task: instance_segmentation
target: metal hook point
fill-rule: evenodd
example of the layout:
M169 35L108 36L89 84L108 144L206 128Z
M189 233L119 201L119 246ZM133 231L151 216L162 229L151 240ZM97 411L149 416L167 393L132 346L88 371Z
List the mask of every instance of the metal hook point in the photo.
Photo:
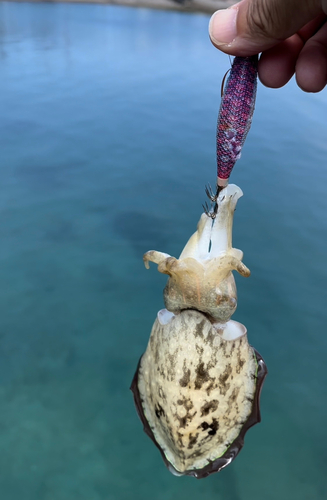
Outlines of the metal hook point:
M207 203L206 201L203 205L202 203L203 210L204 208L204 213L209 217L212 219L214 219L216 217L216 213L212 212Z
M205 192L207 196L210 200L212 202L216 202L217 200L217 195L215 194L214 193L210 185L211 184L209 184L205 186Z

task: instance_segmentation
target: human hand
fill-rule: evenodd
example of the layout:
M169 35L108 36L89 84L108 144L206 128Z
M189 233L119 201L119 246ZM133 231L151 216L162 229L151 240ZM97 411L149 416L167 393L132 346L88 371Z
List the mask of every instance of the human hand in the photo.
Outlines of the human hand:
M286 84L295 72L297 83L302 90L309 92L320 92L327 83L327 0L244 0L228 9L220 10L213 14L209 26L209 32L212 43L219 49L228 54L238 56L249 56L262 52L258 66L259 78L264 85L274 88L279 88Z

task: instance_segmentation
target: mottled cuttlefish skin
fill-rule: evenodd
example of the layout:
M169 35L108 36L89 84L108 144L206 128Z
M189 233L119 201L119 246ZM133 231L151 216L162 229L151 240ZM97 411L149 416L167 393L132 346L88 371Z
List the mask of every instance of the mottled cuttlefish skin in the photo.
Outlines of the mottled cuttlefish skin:
M215 327L202 312L191 310L186 310L171 318L168 324L161 324L158 317L154 324L147 349L141 360L138 375L138 387L144 413L156 440L167 459L178 472L202 468L225 453L228 448L237 437L252 411L253 401L256 388L256 376L257 364L253 349L248 343L245 326L243 335L234 340L226 340L222 339L223 325Z

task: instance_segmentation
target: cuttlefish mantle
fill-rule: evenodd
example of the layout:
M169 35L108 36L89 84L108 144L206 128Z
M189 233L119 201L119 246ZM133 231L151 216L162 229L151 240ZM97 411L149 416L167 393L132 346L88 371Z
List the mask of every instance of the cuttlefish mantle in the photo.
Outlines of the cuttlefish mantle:
M149 251L144 256L145 267L149 267L149 261L158 264L158 270L169 276L164 292L165 309L159 311L153 327L147 349L140 361L131 386L137 410L146 432L158 447L167 466L175 475L191 475L198 478L202 478L227 466L236 456L243 446L245 432L260 420L259 399L261 387L267 372L266 366L260 355L248 344L246 326L230 319L237 306L237 295L233 269L246 277L250 275L250 271L242 262L243 252L232 247L232 233L233 215L237 201L243 194L240 188L230 184L219 194L217 215L215 219L202 214L195 233L190 238L178 259L157 251Z

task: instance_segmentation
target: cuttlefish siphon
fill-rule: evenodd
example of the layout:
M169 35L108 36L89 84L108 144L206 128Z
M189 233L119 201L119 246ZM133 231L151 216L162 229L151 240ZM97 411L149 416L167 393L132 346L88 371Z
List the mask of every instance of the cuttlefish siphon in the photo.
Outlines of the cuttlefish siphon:
M259 398L262 385L268 370L260 354L248 344L246 326L230 319L237 306L237 296L233 270L246 277L250 275L250 271L242 262L243 252L232 247L232 228L234 211L237 201L243 194L240 188L232 184L220 191L218 202L218 211L215 218L202 214L195 233L190 238L178 259L157 251L149 251L144 256L145 267L149 268L149 261L156 263L159 271L170 276L164 291L165 309L158 312L145 353L141 358L131 386L137 410L146 432L159 449L169 470L176 475L187 475L202 478L227 466L236 456L243 446L245 434L249 428L260 421Z

